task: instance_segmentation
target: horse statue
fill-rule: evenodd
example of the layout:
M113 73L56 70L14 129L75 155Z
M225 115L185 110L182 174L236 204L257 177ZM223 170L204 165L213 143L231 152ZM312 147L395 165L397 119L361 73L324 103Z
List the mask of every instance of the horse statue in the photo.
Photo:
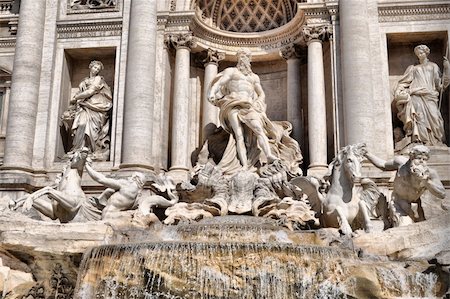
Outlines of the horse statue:
M42 188L33 193L24 196L16 200L10 201L9 206L11 210L17 210L22 206L22 212L28 212L32 207L43 214L53 220L58 220L62 223L79 221L98 220L102 212L96 209L93 205L89 203L87 198L81 187L81 178L88 154L88 149L84 148L74 152L64 167L62 172L58 177L54 185Z
M320 221L322 227L332 227L339 228L342 233L346 235L351 235L353 231L351 227L358 228L363 228L366 232L370 232L371 228L369 213L369 206L376 205L381 194L375 184L369 179L365 178L361 180L361 163L364 157L365 149L365 144L358 144L354 145L349 145L341 149L333 160L329 165L328 172L322 180L312 177L298 177L291 180L290 183L301 188L303 192L307 195L312 208L315 212Z

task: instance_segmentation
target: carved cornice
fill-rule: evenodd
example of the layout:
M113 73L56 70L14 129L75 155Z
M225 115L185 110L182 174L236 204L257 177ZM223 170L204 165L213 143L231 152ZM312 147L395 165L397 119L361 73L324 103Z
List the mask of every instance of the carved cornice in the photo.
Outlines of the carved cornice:
M62 39L71 38L96 37L115 36L120 36L122 33L122 21L110 21L112 22L93 23L95 22L83 23L67 23L57 25L57 34L58 38Z
M332 29L330 25L306 25L302 27L303 32L303 36L306 43L308 44L313 41L322 41L326 38L331 34L332 34Z
M338 3L335 1L328 3L298 3L298 9L303 11L305 16L305 22L310 25L319 24L325 24L330 22L332 13L334 13L337 11Z
M157 14L160 19L165 18L167 19L166 23L166 27L168 32L176 32L185 31L189 30L191 24L193 20L195 15L195 11L183 11L181 12L172 11L168 12L165 12Z
M211 48L223 50L230 55L234 55L239 48L243 47L247 47L251 49L254 57L259 53L271 50L278 50L285 46L295 42L301 38L302 34L301 26L304 24L304 13L298 12L294 18L290 22L285 25L275 29L256 33L243 33L229 32L212 27L203 22L200 15L196 15L191 25L191 29L197 40L199 46L205 49Z
M167 34L165 37L165 42L168 47L172 47L176 49L182 48L186 48L191 49L196 46L196 42L191 32L184 32L186 33L181 33Z
M414 5L415 4L407 5L399 5L387 3L383 4L378 7L379 21L382 22L393 22L416 21L443 20L450 20L450 3L437 2L439 3L432 4Z
M208 64L214 64L218 65L219 62L225 59L225 53L214 50L210 48L207 51L207 55L203 62L205 66Z

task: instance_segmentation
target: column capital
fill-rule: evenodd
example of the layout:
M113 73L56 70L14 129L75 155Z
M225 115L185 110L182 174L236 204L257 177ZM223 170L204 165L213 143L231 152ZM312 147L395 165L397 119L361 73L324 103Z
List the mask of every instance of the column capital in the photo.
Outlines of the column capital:
M224 60L225 58L225 53L223 52L219 52L219 51L208 48L207 52L206 57L202 62L203 62L205 66L209 64L213 64L218 65L219 61Z
M193 38L192 32L182 32L184 33L179 33L167 34L165 37L165 42L167 46L172 47L176 49L182 48L186 48L190 50L196 46L196 42L194 36Z
M281 48L279 53L282 58L286 60L293 59L297 59L301 58L301 56L298 47L294 44L290 44L286 46L282 48Z
M302 30L303 34L303 37L307 44L308 44L313 41L323 41L324 39L332 34L332 27L328 24L320 24L316 25L307 25L303 26Z

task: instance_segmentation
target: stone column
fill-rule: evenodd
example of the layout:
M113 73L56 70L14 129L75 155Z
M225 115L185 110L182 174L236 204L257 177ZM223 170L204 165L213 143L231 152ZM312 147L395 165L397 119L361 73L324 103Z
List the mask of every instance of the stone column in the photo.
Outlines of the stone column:
M377 48L371 43L369 25L368 4L368 0L347 0L345 1L339 1L339 12L341 45L341 67L343 99L344 136L345 144L352 144L360 142L366 142L371 146L374 140L370 136L377 130L379 125L374 125L371 120L375 118L377 108L373 107L375 99L373 95L372 69L376 61L375 51L371 51Z
M124 116L122 154L122 161L121 168L137 167L142 168L153 169L152 152L152 134L153 124L152 120L154 103L154 92L156 49L157 22L156 11L156 1L140 0L131 1L128 43L127 68L125 86Z
M190 131L189 124L190 88L189 89L190 71L190 50L195 44L191 33L181 33L168 36L168 41L176 50L174 80L174 91L171 121L172 126L171 141L171 172L174 177L182 178L187 175L190 165L189 140Z
M301 111L301 96L300 73L300 68L301 60L295 45L291 44L280 51L280 55L286 60L287 64L287 120L292 124L293 128L292 137L300 144L304 143L303 142Z
M326 110L325 93L324 72L323 59L322 40L325 36L327 32L327 28L324 24L320 26L304 26L303 33L307 43L308 49L308 130L309 150L310 162L308 174L323 174L327 169L327 121Z
M45 19L46 1L22 0L20 9L14 61L14 68L12 78L11 94L9 107L4 162L4 168L19 169L29 171L32 165L33 149L39 92Z
M204 85L203 92L202 115L201 127L202 125L202 136L203 142L211 134L214 128L211 128L209 124L213 124L218 126L219 122L218 118L219 108L215 106L208 101L208 93L211 86L211 83L216 76L218 72L218 63L225 58L225 53L216 51L208 48L207 56L205 60L204 59L205 65Z

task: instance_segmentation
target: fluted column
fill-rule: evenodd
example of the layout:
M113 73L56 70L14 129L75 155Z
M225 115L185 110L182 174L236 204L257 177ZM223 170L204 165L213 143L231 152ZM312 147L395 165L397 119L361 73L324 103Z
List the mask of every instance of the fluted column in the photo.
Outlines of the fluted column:
M152 140L151 136L153 127L152 116L153 116L155 71L157 22L156 11L156 1L140 0L131 1L130 21L128 41L127 70L126 74L123 135L122 160L121 168L138 167L152 169L153 165L152 156Z
M324 74L323 57L322 40L327 32L327 26L305 26L303 29L304 36L307 42L308 50L308 130L309 150L310 162L308 174L320 174L327 169L327 129L326 112L325 91Z
M300 67L301 61L297 50L294 44L291 44L280 51L281 56L286 60L287 64L287 120L292 124L293 128L292 137L299 142L299 144L303 143L302 125L301 112L301 95L300 72Z
M219 108L215 106L208 101L208 93L211 86L211 83L216 76L218 72L218 63L225 58L225 54L208 48L207 56L205 60L204 59L205 65L204 85L203 92L202 115L201 127L202 125L202 139L205 140L212 132L212 128L208 125L211 124L218 125L218 118Z
M190 89L189 90L190 68L190 50L195 44L191 33L182 33L168 36L168 42L176 49L174 82L174 92L172 113L171 154L171 165L170 170L175 176L180 175L187 174L190 164L189 141L190 132L189 123Z
M32 165L34 137L38 102L41 70L46 5L46 1L22 0L20 8L13 73L7 127L4 162L4 168L30 170Z

